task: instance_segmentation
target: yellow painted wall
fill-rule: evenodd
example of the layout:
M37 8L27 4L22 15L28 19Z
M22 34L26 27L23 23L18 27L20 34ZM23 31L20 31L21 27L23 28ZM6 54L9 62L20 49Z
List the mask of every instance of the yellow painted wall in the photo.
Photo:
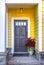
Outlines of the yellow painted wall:
M44 0L42 0L42 51L44 51Z
M12 42L12 18L15 17L28 17L30 20L30 37L32 38L36 37L33 35L35 35L34 30L34 9L31 8L31 9L26 8L22 10L24 11L21 13L20 9L8 9L8 44L9 48L11 48Z
M34 10L35 14L35 35L36 45L35 47L37 50L38 46L38 6L36 4L35 8L35 12Z

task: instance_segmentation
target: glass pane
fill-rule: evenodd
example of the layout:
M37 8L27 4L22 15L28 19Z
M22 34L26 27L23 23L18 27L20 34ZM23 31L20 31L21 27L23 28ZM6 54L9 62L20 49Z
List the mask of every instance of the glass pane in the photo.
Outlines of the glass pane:
M23 22L21 22L21 27L23 24Z
M26 26L26 22L24 22L24 26Z
M16 22L16 26L18 26L18 22Z
M18 24L19 22L19 27L21 25L19 21Z

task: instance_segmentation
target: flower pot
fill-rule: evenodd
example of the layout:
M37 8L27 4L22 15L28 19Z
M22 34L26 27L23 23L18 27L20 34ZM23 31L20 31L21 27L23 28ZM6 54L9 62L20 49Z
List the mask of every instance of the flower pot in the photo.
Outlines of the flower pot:
M29 51L29 54L32 55L33 55L33 51Z
M29 52L29 47L27 47L27 52Z
M34 51L34 48L33 47L29 47L28 45L27 49L27 53L28 51L29 55L33 55Z

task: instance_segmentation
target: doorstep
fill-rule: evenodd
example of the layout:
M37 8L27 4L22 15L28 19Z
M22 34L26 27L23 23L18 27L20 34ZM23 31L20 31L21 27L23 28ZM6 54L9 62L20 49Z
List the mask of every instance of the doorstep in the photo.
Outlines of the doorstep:
M29 52L15 52L14 51L13 56L29 56Z
M39 65L40 64L39 60L38 60L33 56L16 56L12 58L11 57L11 61L10 59L8 63L10 65L32 65L30 64L35 65Z

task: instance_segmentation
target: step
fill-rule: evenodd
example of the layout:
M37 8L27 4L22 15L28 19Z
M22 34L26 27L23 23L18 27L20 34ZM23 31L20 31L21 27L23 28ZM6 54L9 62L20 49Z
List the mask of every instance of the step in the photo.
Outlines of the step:
M27 64L23 63L25 64L8 64L11 65L42 65L40 64Z
M29 52L15 52L14 51L13 56L29 56Z
M40 65L39 59L38 61L34 56L16 56L12 58L11 58L8 63L10 65Z

